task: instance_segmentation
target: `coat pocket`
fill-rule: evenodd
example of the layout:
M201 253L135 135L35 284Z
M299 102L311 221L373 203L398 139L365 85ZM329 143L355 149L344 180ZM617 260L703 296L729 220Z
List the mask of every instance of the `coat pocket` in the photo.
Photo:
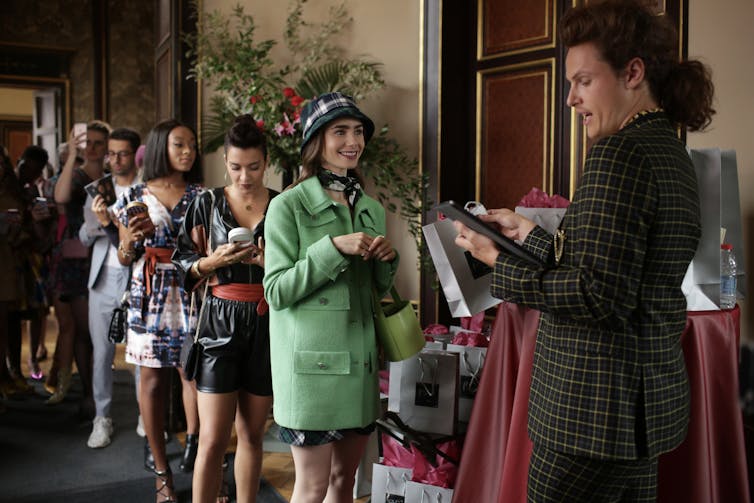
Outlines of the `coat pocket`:
M304 211L297 211L296 215L298 222L301 227L314 229L322 227L337 221L337 214L329 208L329 211L324 211L312 214Z
M346 351L342 352L312 351L296 351L294 354L294 372L298 374L343 375L350 374L351 366L350 357L350 353Z
M300 309L321 311L322 310L337 311L350 310L350 299L348 287L346 285L334 284L319 289L298 304Z

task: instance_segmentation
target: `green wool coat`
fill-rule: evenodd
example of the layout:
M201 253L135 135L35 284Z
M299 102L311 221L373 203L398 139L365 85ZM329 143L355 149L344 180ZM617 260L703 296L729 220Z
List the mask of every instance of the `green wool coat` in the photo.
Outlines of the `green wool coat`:
M284 192L271 201L266 215L265 232L265 295L270 307L270 339L275 421L282 426L295 429L322 430L362 427L372 423L378 416L377 348L373 322L372 286L382 296L390 287L399 262L397 258L389 264L375 260L364 261L360 256L344 256L333 246L332 237L357 232L364 232L372 236L385 235L385 212L378 202L362 193L354 209L353 218L347 206L335 203L325 192L315 176Z

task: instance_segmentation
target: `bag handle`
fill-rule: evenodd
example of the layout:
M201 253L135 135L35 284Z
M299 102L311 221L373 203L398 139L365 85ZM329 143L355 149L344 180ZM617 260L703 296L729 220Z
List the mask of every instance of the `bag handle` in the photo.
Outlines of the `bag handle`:
M211 202L209 215L208 230L208 250L212 251L212 226L214 218L215 200L214 190L210 189L208 191L210 195ZM203 295L203 301L197 318L193 342L196 344L198 340L200 328L200 324L206 303L206 297L208 289L209 279L205 277L205 285ZM194 308L196 292L192 290L190 312L194 312Z
M381 299L376 289L373 284L372 289L372 295L373 299L374 311L377 316L381 318L385 318L381 303ZM398 293L394 285L392 285L389 291L394 303L398 303L403 302L403 300Z

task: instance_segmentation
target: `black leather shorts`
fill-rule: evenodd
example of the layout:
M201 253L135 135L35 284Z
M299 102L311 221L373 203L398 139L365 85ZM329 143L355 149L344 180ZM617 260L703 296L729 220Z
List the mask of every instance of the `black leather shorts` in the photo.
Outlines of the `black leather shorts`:
M202 354L198 363L196 382L198 391L209 393L224 393L242 390L261 396L272 396L269 338L269 315L259 316L256 311L256 303L227 300L208 295L199 334L199 341L202 346Z

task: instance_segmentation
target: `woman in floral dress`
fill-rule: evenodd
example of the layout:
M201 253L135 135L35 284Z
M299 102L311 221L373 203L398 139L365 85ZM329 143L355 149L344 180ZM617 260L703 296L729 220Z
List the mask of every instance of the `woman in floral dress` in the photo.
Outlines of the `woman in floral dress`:
M149 445L153 454L158 502L175 501L171 473L165 452L164 421L171 368L177 367L181 375L188 434L198 434L198 414L196 406L196 391L192 383L186 380L179 363L180 350L185 337L192 337L197 314L190 311L190 297L181 286L181 281L170 259L176 245L176 239L189 204L201 191L201 170L198 159L195 134L192 129L175 120L167 120L156 125L147 138L142 183L133 187L116 205L115 210L120 223L118 256L121 264L132 265L126 353L126 362L140 366L139 404ZM128 205L135 201L145 203L147 211L136 214Z

